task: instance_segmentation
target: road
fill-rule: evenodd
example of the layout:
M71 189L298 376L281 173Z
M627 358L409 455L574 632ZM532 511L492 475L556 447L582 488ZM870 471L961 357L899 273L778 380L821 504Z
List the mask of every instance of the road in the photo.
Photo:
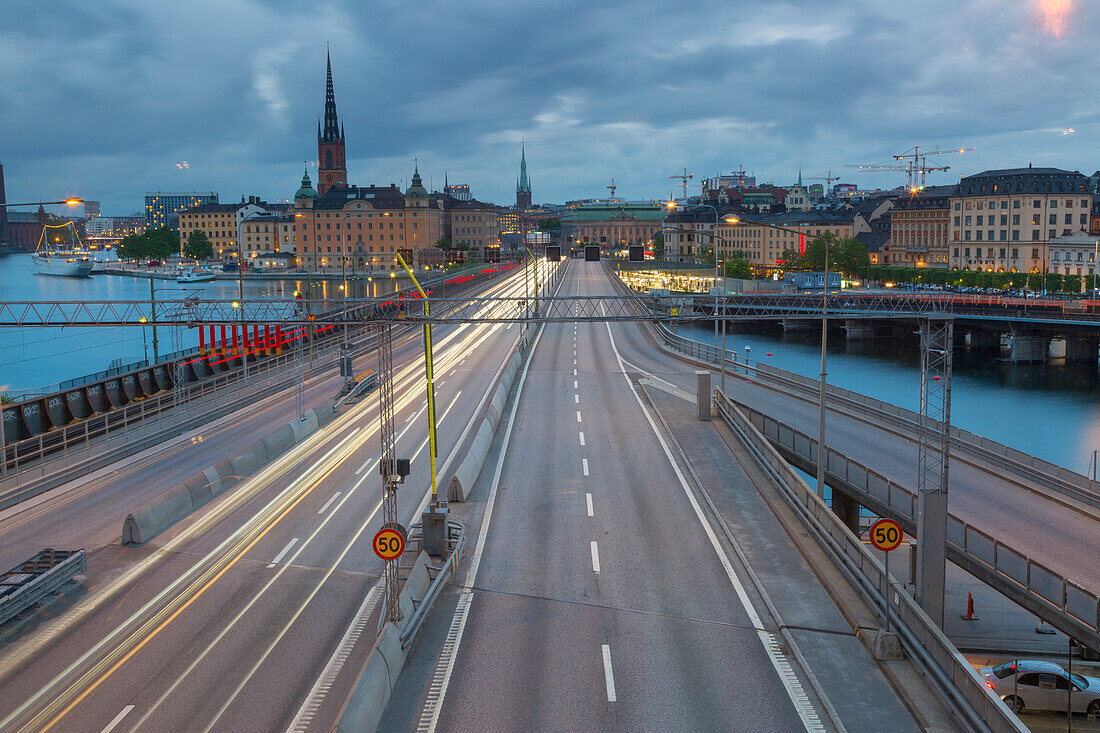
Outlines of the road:
M228 421L150 455L135 456L109 474L86 485L53 492L48 499L0 518L2 554L19 560L44 546L85 546L90 551L86 596L65 599L34 616L0 648L0 730L102 730L114 722L118 730L271 730L288 727L303 706L310 688L329 662L349 623L374 609L364 604L382 569L369 546L379 524L378 423L376 398L366 400L245 482L142 547L122 547L118 541L126 511L183 477L250 444L293 416L293 391L261 404L241 422ZM437 328L435 334L440 457L445 465L519 332L519 326L471 325ZM399 497L402 521L410 521L425 499L428 481L421 348L415 335L394 350L398 454L413 458L413 471ZM368 630L326 692L309 700L314 725L331 725L372 640ZM523 295L522 273L515 273L489 286L492 295ZM311 400L336 393L336 380L317 379L310 386Z
M514 422L507 419L475 492L473 514L484 509L468 571L460 578L449 611L436 613L427 638L459 635L454 655L425 642L411 661L381 728L388 730L832 730L840 720L851 730L918 728L805 561L783 536L753 483L761 479L736 462L713 428L694 419L695 401L644 386L649 367L690 380L691 366L654 351L637 324L546 324L518 389ZM612 286L601 264L574 262L563 283L560 295L612 294ZM796 632L789 637L799 650L780 640L778 615ZM718 518L704 509L703 489L716 498ZM721 524L736 528L735 540L724 539ZM695 458L677 457L678 438Z

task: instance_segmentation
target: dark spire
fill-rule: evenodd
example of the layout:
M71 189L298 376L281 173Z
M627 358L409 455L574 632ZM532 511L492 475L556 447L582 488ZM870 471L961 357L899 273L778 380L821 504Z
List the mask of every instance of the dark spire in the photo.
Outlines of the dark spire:
M318 117L317 126L317 135L319 139L321 138L322 134L321 126L320 117Z
M527 172L527 166L525 158L525 140L521 144L521 157L520 176L517 185L517 192L521 192L530 193L530 185Z
M335 142L343 137L341 132L336 109L334 94L330 54L326 51L327 66L326 83L326 93L323 134L321 139L325 142Z

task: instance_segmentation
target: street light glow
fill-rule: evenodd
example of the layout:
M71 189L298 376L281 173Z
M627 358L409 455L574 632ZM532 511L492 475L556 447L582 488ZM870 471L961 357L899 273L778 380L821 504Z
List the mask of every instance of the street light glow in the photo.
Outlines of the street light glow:
M72 206L82 204L84 203L84 199L73 197L65 200L64 203L67 205Z

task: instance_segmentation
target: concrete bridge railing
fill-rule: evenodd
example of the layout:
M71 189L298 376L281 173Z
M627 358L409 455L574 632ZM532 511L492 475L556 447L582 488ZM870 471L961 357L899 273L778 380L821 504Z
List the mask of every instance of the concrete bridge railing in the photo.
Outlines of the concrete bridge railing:
M894 580L886 576L882 564L861 540L852 533L774 447L770 438L758 426L760 414L754 420L720 390L715 390L715 408L725 423L735 432L763 470L768 474L802 523L845 573L872 608L881 609L884 597L889 599L892 617L900 621L898 633L907 654L919 662L929 675L929 679L974 730L1019 731L1027 730L987 686L970 664L906 591Z
M949 559L1023 607L1094 650L1100 650L1100 599L1095 592L1031 559L1027 553L969 524L957 516L948 514L947 549ZM826 462L826 478L829 485L847 494L880 516L888 516L900 522L908 533L916 533L916 493L911 489L903 486L836 450L828 448ZM741 411L752 425L791 463L810 474L815 473L818 459L817 440L802 432L742 403L726 400Z

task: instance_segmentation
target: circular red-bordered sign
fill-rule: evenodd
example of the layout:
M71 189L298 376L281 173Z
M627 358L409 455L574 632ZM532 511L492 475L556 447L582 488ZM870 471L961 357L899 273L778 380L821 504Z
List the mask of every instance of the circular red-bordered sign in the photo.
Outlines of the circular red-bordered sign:
M870 540L872 545L877 549L881 551L888 552L898 547L901 543L903 539L903 532L901 526L895 521L891 519L879 519L870 529Z
M404 552L406 540L404 534L397 529L392 527L383 527L374 537L372 544L375 553L383 560L388 561L396 559Z

